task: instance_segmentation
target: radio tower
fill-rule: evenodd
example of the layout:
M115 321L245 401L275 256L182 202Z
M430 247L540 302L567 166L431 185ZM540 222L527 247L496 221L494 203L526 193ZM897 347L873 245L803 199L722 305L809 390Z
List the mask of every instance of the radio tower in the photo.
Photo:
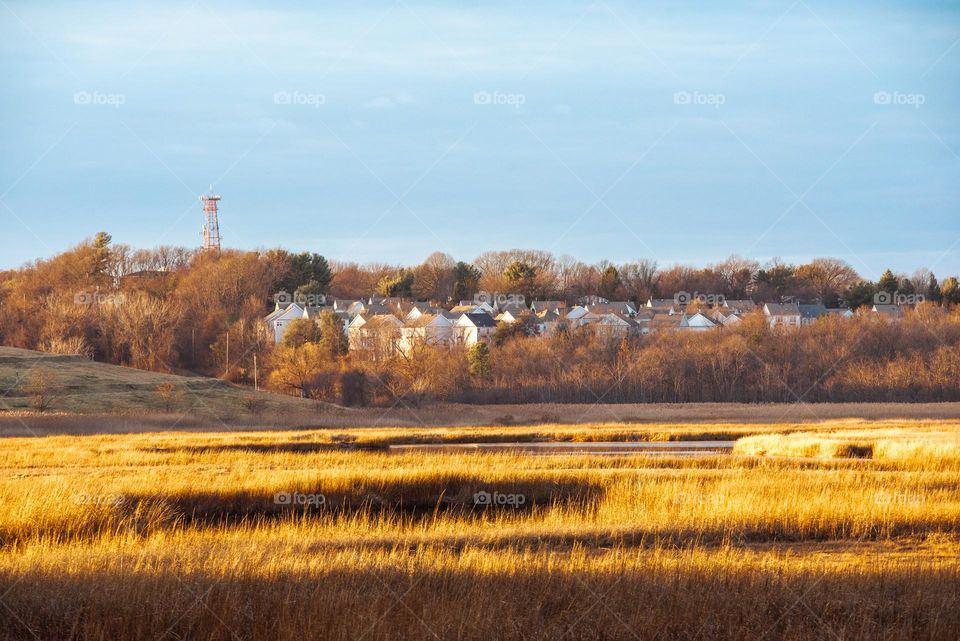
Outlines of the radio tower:
M199 199L203 203L204 219L204 223L201 231L203 242L202 249L205 251L215 251L219 256L220 250L220 239L218 220L218 206L221 196L217 194L213 194L213 190L211 185L209 194L200 195Z

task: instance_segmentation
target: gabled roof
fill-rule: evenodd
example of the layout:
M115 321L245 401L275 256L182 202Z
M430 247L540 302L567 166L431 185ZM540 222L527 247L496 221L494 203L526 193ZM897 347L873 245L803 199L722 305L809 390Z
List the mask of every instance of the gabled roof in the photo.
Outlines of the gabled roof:
M493 317L486 313L466 313L461 315L456 324L471 324L479 328L486 327L495 328L497 324Z
M599 324L606 325L614 325L632 327L637 327L640 325L632 318L629 315L615 312L611 312L600 315Z
M628 301L614 301L609 303L591 304L587 305L587 307L591 312L603 314L608 313L624 313L631 314L637 312L634 304Z
M672 308L675 304L674 299L657 299L651 298L647 300L646 306L650 308Z
M675 329L680 327L681 319L681 315L677 314L658 314L647 321L648 326L651 330L666 329Z
M589 313L589 310L583 306L578 305L566 311L565 317L575 319L580 318Z
M445 316L438 314L423 314L418 317L408 320L402 325L406 328L415 328L426 327L432 325L448 326L452 325L452 321Z
M688 315L684 313L680 315L680 327L716 327L717 323L702 312L698 312Z
M303 317L304 313L304 308L298 303L289 303L285 308L276 309L265 317L265 321L269 322L282 317L295 318Z
M363 330L390 329L400 327L403 323L392 314L386 313L388 314L379 314L366 317L366 323L362 325Z
M824 315L827 313L826 307L821 303L817 303L813 304L799 304L798 307L802 318L810 319L814 319Z
M527 311L527 307L523 304L519 303L507 303L499 306L499 312L510 312L515 316L520 313Z
M902 306L893 304L876 304L872 306L872 311L885 316L898 318L904 316L904 309Z
M476 304L462 304L453 307L450 311L457 314L472 313L487 313L484 308Z
M828 308L825 310L827 315L833 315L847 317L852 317L854 314L853 310L846 308Z
M371 303L365 307L364 313L368 315L377 315L392 314L392 310L386 305L378 303Z
M744 313L755 310L757 308L757 304L753 300L747 299L725 299L724 302L723 307L734 311L738 311Z
M557 300L553 301L539 300L531 301L530 308L536 312L551 311L556 312L558 309L566 307L565 302Z
M345 311L355 304L359 303L363 304L363 301L356 299L333 299L332 304L335 310L340 311Z
M800 315L800 310L797 303L765 303L764 308L765 314L769 316L796 316Z

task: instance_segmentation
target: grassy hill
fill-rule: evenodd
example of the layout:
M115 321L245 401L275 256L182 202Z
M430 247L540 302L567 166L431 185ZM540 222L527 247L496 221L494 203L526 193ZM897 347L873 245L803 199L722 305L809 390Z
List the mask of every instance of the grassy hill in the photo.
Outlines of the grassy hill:
M49 413L88 414L181 415L191 424L197 420L234 422L238 419L263 417L316 415L318 408L316 403L276 394L255 391L217 379L195 376L178 376L95 362L76 356L50 354L9 347L0 347L0 417L5 413L24 413L33 411L32 399L23 386L35 371L42 368L52 374L54 392ZM164 384L172 385L173 398L165 399L157 389Z

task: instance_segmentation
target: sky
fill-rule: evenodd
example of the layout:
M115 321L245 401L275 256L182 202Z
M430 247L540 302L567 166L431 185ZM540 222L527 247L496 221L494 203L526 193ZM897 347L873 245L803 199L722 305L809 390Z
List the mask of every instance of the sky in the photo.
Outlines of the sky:
M868 279L888 268L906 273L925 266L943 278L960 270L960 4L941 2L565 2L270 2L167 1L163 3L0 1L0 266L6 269L65 250L102 229L129 246L199 245L202 216L198 196L211 187L222 196L220 219L224 246L248 249L282 246L347 261L414 264L438 249L466 261L489 249L536 248L589 261L651 259L661 264L706 265L732 255L797 263L820 255L844 258Z

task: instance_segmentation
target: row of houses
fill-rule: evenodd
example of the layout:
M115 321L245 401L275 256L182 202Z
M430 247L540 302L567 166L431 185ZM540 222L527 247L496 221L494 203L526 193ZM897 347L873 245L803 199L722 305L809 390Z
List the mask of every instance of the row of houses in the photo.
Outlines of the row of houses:
M372 298L363 300L334 300L325 305L311 306L296 302L278 307L264 319L276 342L280 342L290 322L296 319L318 319L322 312L331 312L339 319L349 340L350 349L386 353L398 350L406 354L418 344L446 346L460 344L468 347L479 342L489 342L500 323L524 322L534 335L551 336L562 327L573 329L589 326L602 335L618 338L668 331L708 331L738 323L748 314L761 310L772 327L800 327L825 316L852 317L853 311L843 308L827 308L823 304L781 303L757 303L751 300L725 300L715 305L684 304L672 299L649 299L644 306L628 301L609 301L597 299L571 306L562 301L532 301L529 306L522 302L497 303L465 301L449 309L431 303L393 298ZM871 311L891 319L903 317L904 305L874 305Z

